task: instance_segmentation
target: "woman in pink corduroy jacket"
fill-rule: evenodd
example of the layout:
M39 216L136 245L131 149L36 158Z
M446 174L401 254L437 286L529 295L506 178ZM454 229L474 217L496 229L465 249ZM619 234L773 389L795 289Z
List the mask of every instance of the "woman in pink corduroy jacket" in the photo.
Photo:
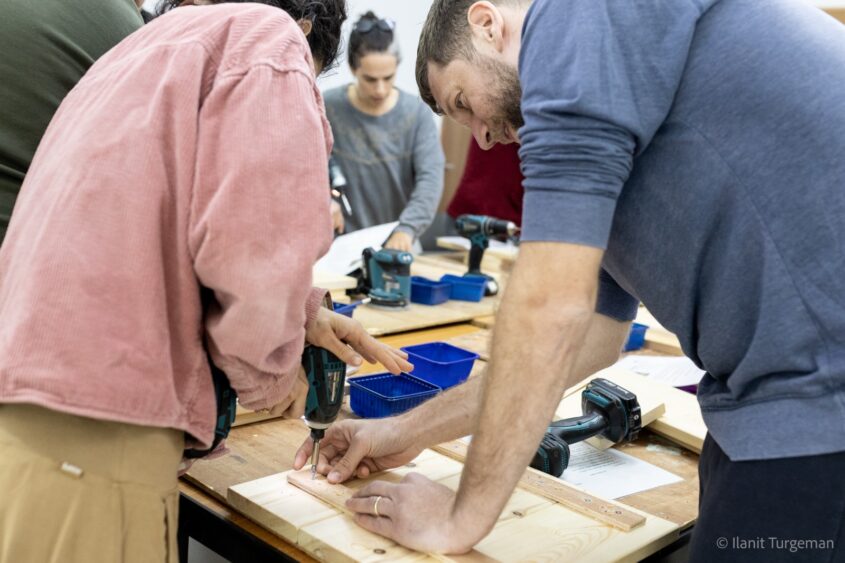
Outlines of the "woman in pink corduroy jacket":
M392 372L411 369L403 354L373 341L357 323L320 307L325 291L311 288L311 268L332 242L327 171L332 139L314 77L334 60L345 15L345 0L278 0L262 4L237 2L182 7L168 12L129 37L97 61L64 100L44 136L22 188L0 256L0 488L5 491L0 508L0 561L176 561L177 473L185 447L207 448L212 441L216 408L208 357L225 372L244 407L300 416L307 387L299 362L305 341L331 349L350 364L379 360Z

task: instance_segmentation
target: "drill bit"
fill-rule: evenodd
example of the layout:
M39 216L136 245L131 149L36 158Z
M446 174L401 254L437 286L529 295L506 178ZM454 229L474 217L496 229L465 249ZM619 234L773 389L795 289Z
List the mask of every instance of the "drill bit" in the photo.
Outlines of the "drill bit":
M314 448L312 452L311 461L311 478L313 481L316 477L317 467L317 463L319 459L320 445L320 440L314 440Z

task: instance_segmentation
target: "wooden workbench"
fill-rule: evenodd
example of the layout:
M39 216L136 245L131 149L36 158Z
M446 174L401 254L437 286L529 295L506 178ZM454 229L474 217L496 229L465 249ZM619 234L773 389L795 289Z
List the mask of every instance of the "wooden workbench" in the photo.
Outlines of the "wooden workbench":
M232 509L226 502L227 489L231 486L278 473L291 468L296 450L307 437L308 432L302 421L274 419L232 429L228 442L229 454L216 460L197 462L183 479L180 488L183 494L218 518L228 521L283 554L296 560L313 561L308 555L250 521ZM637 442L618 448L626 453L663 468L681 477L681 482L621 498L620 502L676 524L682 529L689 527L697 518L698 490L697 466L698 456L646 431ZM413 332L387 337L382 340L396 347L438 340L446 340L475 332L479 329L467 323L440 328ZM360 374L371 373L380 370L380 366L367 366L361 369ZM342 416L352 416L346 410Z

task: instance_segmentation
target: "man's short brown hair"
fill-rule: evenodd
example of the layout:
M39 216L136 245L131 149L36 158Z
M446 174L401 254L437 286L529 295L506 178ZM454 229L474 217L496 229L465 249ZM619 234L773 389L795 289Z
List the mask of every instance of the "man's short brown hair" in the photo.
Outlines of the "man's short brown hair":
M442 67L459 58L469 61L473 60L475 50L471 43L467 15L469 8L479 0L434 0L425 22L419 41L416 64L416 78L421 97L437 114L442 114L442 109L438 107L430 88L428 73L428 63L434 63ZM518 4L530 3L530 0L487 0L495 5Z

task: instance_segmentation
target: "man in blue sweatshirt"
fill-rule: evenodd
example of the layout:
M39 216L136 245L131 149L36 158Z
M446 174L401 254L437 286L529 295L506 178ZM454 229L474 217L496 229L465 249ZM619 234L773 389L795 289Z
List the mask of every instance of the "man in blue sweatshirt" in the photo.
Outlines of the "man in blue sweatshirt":
M483 383L469 383L388 424L352 422L332 428L341 460L332 467L330 481L394 465L427 444L457 435L475 433L458 494L417 476L397 485L373 484L349 503L363 526L417 549L464 552L489 532L531 457L565 387L615 359L639 300L679 338L685 353L705 371L698 396L709 432L700 460L700 516L692 541L692 561L734 560L755 557L770 561L845 560L845 242L845 28L813 7L793 0L678 0L666 1L578 0L435 0L421 37L416 73L422 96L435 109L470 127L482 148L498 142L520 142L525 183L522 247L495 326L492 361ZM762 541L764 552L735 550L732 538Z

